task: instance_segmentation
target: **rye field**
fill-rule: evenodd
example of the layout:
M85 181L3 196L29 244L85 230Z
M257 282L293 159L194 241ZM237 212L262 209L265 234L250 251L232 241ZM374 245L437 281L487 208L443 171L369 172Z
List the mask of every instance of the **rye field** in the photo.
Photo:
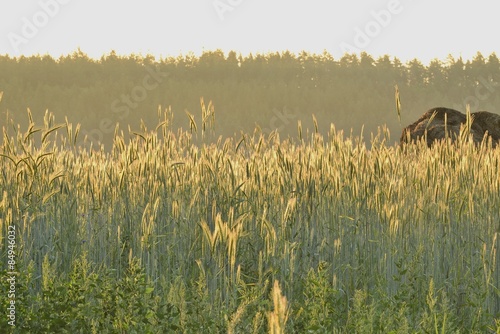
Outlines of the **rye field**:
M77 147L78 127L67 122L59 123L48 113L43 124L31 124L26 128L11 123L4 127L0 152L0 255L2 274L0 301L3 311L0 332L31 333L500 333L500 150L485 142L478 147L466 140L454 144L443 142L429 149L422 143L401 147L388 144L390 134L384 129L366 139L336 130L333 124L326 135L297 126L297 136L283 139L276 131L265 135L258 131L218 139L210 130L211 115L205 111L201 124L192 119L190 130L171 130L169 111L161 112L157 128L149 130L143 125L126 140L121 129L115 131L113 146L106 150L98 146L85 149Z

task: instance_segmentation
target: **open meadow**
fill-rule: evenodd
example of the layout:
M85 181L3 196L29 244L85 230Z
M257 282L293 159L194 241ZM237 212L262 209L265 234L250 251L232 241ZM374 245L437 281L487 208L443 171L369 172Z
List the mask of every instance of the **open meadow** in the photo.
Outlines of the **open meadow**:
M79 128L67 122L60 124L47 112L44 124L31 123L26 129L10 123L4 130L0 153L0 255L3 277L0 303L5 311L0 324L0 332L135 333L500 333L500 149L484 143L479 148L468 142L441 143L429 149L422 143L401 147L390 144L389 133L384 128L367 140L335 130L333 124L326 136L299 126L295 138L281 138L278 133L247 132L233 137L216 137L210 130L210 115L205 112L202 124L192 122L189 130L171 130L169 111L161 112L159 126L151 131L144 126L125 141L120 128L115 131L113 147L84 149L75 146ZM7 323L12 299L7 292L14 293L16 326L13 330Z

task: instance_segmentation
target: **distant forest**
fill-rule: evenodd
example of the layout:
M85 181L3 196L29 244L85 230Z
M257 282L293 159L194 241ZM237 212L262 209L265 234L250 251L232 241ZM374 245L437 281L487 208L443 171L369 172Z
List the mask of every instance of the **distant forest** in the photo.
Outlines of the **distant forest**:
M55 59L48 55L16 58L0 55L0 91L4 92L0 106L0 125L5 126L7 111L19 124L26 124L28 117L25 109L30 108L36 122L42 122L46 109L55 114L56 122L65 123L65 116L72 124L81 123L81 133L94 140L101 140L106 146L111 144L116 122L127 135L129 124L132 130L139 130L141 118L150 129L158 123L158 110L169 108L173 114L172 129L180 128L189 129L190 123L189 112L200 128L201 124L200 97L204 99L206 106L212 100L215 112L215 134L225 136L254 131L258 127L265 133L278 129L282 137L297 136L297 121L301 121L303 129L313 129L312 115L316 117L320 133L326 133L332 122L338 130L359 135L364 125L363 136L369 139L379 126L386 125L391 132L391 142L397 141L403 127L417 119L420 114L433 106L445 106L464 111L468 103L472 111L487 110L497 113L500 108L500 62L495 53L485 57L479 53L471 60L456 59L450 56L445 60L435 59L425 66L417 59L404 63L388 55L376 59L368 54L348 54L337 60L327 53L319 54L281 52L243 56L235 52L206 51L199 58L191 54L161 59L138 55L120 56L113 52L95 61L79 50L70 55ZM399 86L402 108L400 125L395 105L395 85Z

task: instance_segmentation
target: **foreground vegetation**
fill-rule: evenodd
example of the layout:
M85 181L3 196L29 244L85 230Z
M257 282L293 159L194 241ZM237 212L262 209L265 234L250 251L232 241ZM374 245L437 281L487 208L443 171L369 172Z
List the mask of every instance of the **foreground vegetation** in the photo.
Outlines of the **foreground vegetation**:
M276 132L266 135L257 132L194 146L193 139L204 140L211 114L205 110L202 124L192 123L191 131L171 132L168 110L154 132L142 127L127 144L118 128L109 153L98 147L84 151L75 146L78 128L66 123L57 126L52 115L46 114L43 127L31 123L27 130L12 126L4 129L0 158L0 243L3 275L8 277L9 226L15 226L15 268L17 272L15 330L8 324L7 311L0 322L0 332L145 333L181 332L188 333L371 333L500 333L499 251L500 193L500 149L491 149L485 142L479 149L464 141L456 147L443 143L428 150L424 145L410 145L404 149L387 144L389 133L383 129L371 139L370 151L359 137L345 136L332 126L327 136L299 129L296 139L282 140ZM4 277L0 297L3 311L10 303L8 280Z

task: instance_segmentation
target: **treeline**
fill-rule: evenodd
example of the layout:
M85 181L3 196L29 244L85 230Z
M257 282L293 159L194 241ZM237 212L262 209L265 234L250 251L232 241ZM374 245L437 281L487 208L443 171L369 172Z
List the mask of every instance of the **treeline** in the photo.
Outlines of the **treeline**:
M7 110L19 124L27 121L26 109L30 108L36 121L41 122L46 109L55 114L57 121L64 122L64 117L74 124L81 123L82 133L94 140L101 140L108 146L111 142L116 123L127 133L129 125L137 131L141 119L150 127L158 123L158 109L170 108L173 114L172 128L190 128L190 113L197 124L201 124L200 97L212 102L215 109L215 134L226 136L242 131L251 132L258 126L264 133L278 128L284 135L297 135L297 122L301 120L303 128L312 128L312 114L316 117L320 131L326 132L333 122L338 129L359 134L363 125L365 137L382 125L387 125L391 132L393 141L398 139L402 127L433 106L446 106L465 111L465 104L471 105L471 111L484 110L495 112L499 109L500 62L495 53L485 57L479 53L471 60L456 59L450 56L445 60L436 59L425 65L416 59L406 63L387 55L376 59L366 53L345 55L337 60L327 53L319 54L281 52L243 56L235 52L208 51L197 57L191 54L158 59L150 55L119 56L113 52L98 60L89 58L83 51L79 50L56 60L49 55L13 58L6 55L0 57L0 91L4 92L0 107L0 124L5 125ZM394 85L399 87L402 105L402 124L399 123L394 100Z

